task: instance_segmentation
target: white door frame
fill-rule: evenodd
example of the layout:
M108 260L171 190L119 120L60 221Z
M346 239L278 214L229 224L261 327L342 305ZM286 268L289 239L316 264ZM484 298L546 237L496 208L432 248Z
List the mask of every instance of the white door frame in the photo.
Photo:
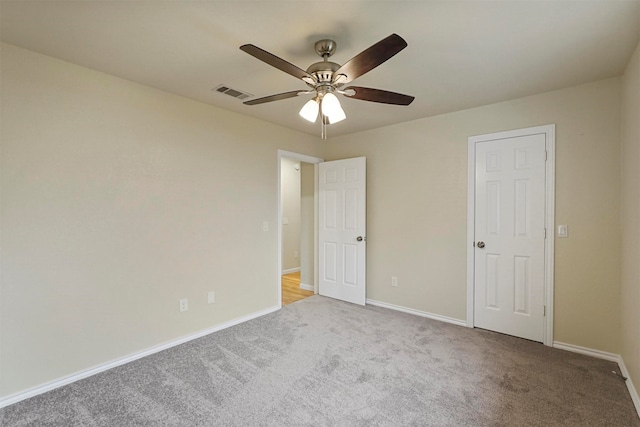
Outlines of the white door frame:
M555 124L546 125L483 135L472 136L468 138L468 186L467 209L467 315L466 326L474 328L474 285L475 267L474 263L475 257L474 239L475 233L475 182L476 144L481 142L499 139L504 139L535 134L545 134L547 160L545 164L545 227L546 231L545 246L544 298L545 312L543 334L543 344L551 347L553 343L554 285L554 259L555 221L554 217L555 207Z
M278 199L277 224L278 248L277 263L278 279L277 281L278 307L282 309L282 288L281 284L282 268L282 219L281 166L283 158L290 158L307 163L314 164L314 243L314 293L318 294L318 255L317 251L318 233L317 225L318 221L318 169L317 165L325 160L324 159L298 153L282 150L277 150L277 201Z

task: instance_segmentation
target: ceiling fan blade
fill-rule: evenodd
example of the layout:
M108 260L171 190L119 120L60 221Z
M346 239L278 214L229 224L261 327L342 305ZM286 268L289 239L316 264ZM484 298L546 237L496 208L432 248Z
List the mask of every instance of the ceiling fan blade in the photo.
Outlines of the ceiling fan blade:
M268 64L304 81L311 84L315 83L314 79L310 74L296 66L252 44L245 44L240 47L241 50Z
M282 100L295 97L301 94L306 94L308 91L295 90L297 91L293 91L272 95L268 96L243 102L243 104L248 105L256 105L276 101Z
M415 97L394 92L364 87L351 86L342 90L343 91L347 91L352 90L356 92L352 95L347 94L349 93L344 93L346 97L362 100L381 103L397 105L407 105L411 104Z
M407 46L406 40L394 33L360 53L341 66L333 75L336 76L334 80L341 84L347 83L366 73L388 60ZM337 79L341 75L345 75L340 80Z

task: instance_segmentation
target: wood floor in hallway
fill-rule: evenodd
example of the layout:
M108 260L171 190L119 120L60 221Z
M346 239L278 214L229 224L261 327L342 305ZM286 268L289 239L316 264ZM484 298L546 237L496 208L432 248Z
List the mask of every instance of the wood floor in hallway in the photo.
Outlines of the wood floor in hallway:
M310 296L314 294L313 291L309 291L300 289L300 272L294 272L282 276L282 306L292 303Z

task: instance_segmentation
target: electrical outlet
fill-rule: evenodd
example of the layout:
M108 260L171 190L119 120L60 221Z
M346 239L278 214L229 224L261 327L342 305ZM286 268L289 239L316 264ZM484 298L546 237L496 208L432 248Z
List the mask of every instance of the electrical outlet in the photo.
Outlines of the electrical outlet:
M180 308L180 312L183 312L188 310L188 301L185 297L185 299L180 299L180 303L179 308Z
M396 276L392 276L391 281L391 286L394 287L398 287L398 280Z
M215 302L215 292L213 291L209 291L208 294L208 304L211 304Z

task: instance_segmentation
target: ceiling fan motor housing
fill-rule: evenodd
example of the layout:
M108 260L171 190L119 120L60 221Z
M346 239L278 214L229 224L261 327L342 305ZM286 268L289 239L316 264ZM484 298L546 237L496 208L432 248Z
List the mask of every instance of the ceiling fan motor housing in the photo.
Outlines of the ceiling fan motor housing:
M322 83L331 84L333 76L336 70L340 69L340 65L336 63L328 61L320 61L322 62L317 62L308 67L307 72L314 77L319 84L324 84Z

